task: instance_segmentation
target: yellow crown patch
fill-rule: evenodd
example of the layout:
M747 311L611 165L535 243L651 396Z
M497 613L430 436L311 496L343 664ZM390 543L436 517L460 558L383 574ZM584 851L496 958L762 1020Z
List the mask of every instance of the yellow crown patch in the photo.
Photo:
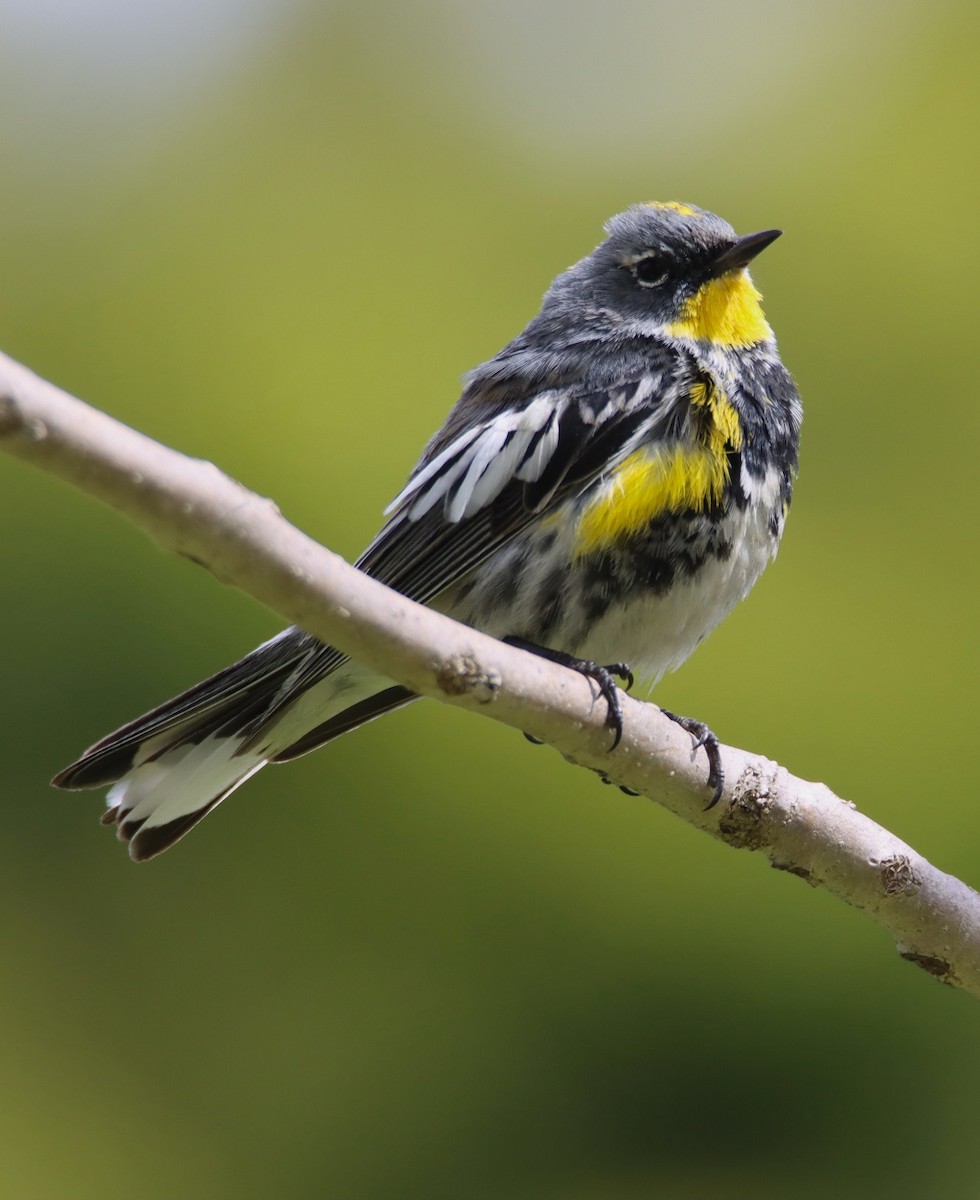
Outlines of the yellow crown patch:
M704 218L705 214L697 209L687 204L676 201L659 202L657 201L650 201L645 204L645 207L649 207L653 209L671 211L675 212L681 215L699 218Z

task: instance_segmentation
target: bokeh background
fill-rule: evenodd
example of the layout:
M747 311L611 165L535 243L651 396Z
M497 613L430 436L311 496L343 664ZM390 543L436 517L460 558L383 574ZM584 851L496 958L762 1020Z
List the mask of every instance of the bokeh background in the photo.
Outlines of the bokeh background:
M458 376L522 328L551 277L599 241L602 219L639 199L685 198L725 214L742 232L779 224L787 232L754 272L807 405L801 480L781 557L752 597L657 696L666 706L705 717L722 736L830 784L946 869L980 883L976 756L978 21L974 2L816 3L605 0L604 4L251 0L0 0L0 346L35 370L161 440L221 464L330 546L353 558L457 393ZM756 858L713 843L645 800L626 798L503 728L430 704L415 707L294 765L262 773L165 859L138 869L100 825L101 796L53 793L46 779L93 739L272 635L279 621L62 484L8 459L0 462L2 825L0 844L0 1195L19 1198L324 1197L358 1200L637 1200L648 1197L870 1196L894 1184L922 1196L976 1196L980 1083L980 1009L904 963L869 920Z

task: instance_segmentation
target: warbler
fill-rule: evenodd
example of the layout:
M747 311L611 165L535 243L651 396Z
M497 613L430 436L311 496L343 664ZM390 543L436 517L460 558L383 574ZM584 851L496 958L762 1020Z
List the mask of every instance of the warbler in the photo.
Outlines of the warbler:
M615 744L623 724L614 675L631 680L630 665L651 684L681 663L746 594L777 550L792 495L802 414L798 391L782 362L747 267L781 232L774 229L739 237L726 221L691 203L638 203L606 222L606 238L593 252L555 278L529 326L494 357L465 376L463 392L386 514L388 520L358 561L359 568L393 588L498 638L508 639L594 676L606 701ZM260 767L293 759L417 698L408 689L359 665L300 629L291 627L235 663L96 743L52 781L64 789L109 786L104 824L113 825L136 861L148 859L171 846ZM715 735L697 720L674 716L709 752L708 784L717 800L721 779Z

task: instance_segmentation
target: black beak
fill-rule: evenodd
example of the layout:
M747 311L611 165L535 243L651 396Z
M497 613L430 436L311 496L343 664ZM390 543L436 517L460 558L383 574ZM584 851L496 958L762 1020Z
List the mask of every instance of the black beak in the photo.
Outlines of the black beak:
M758 232L740 237L733 244L722 251L715 259L711 269L711 274L716 277L731 271L742 268L746 265L782 234L781 230L775 229Z

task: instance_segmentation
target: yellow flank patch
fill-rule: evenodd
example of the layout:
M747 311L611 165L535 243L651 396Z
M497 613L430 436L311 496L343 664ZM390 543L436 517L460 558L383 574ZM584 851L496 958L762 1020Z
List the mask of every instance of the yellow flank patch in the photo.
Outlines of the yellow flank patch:
M692 387L689 394L689 400L693 407L708 411L707 433L703 443L714 455L725 455L728 448L739 450L743 444L742 431L737 412L729 399L719 387L701 382Z
M587 506L578 523L573 553L577 559L641 532L657 517L667 511L701 511L720 501L729 479L728 450L738 450L742 444L742 433L736 410L721 391L698 383L691 391L690 399L693 407L707 411L706 431L698 443L656 448L645 448L635 452L614 471L605 485Z
M673 211L681 215L696 217L703 217L704 214L689 205L681 202L673 201L664 202L650 201L644 205L654 209Z
M730 348L746 347L771 339L773 334L760 305L761 294L755 287L746 271L742 269L710 280L685 305L678 320L665 327L668 334Z

